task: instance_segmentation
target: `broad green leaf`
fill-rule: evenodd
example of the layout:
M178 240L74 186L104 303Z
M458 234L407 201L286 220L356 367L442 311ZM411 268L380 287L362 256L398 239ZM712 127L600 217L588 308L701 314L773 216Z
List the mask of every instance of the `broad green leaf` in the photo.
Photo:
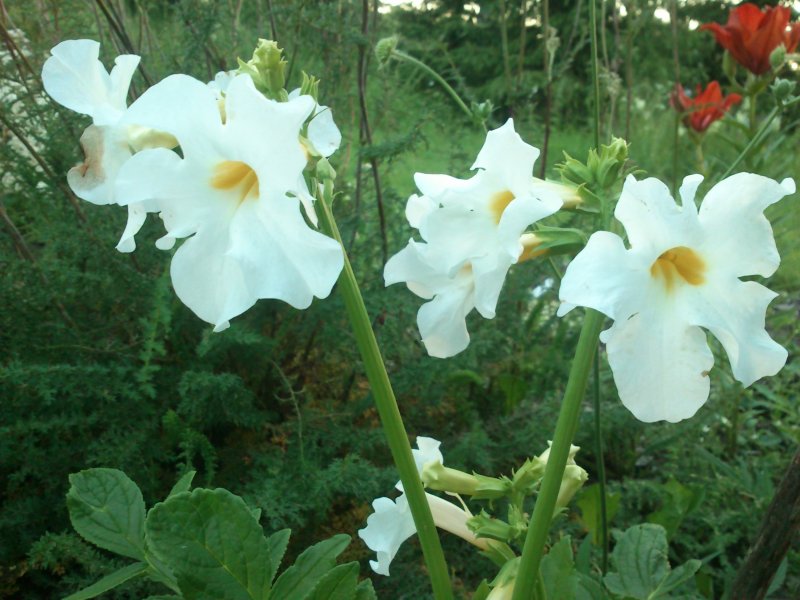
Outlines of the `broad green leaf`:
M141 492L134 482L119 470L104 468L92 468L69 476L71 486L67 494L67 505L72 525L79 535L88 541L104 549L139 560L144 560L144 532L145 506Z
M269 575L272 570L269 545L260 526L243 500L224 489L196 489L191 492L182 492L153 507L149 513L146 524L148 548L175 573L180 589L186 600L263 600L268 597L270 585Z
M333 568L337 556L346 548L351 538L343 533L309 547L299 556L294 565L285 570L276 581L270 596L271 600L303 600L313 589L318 581L329 571Z
M158 595L154 596L149 596L144 600L181 600L183 599L179 596L175 595Z
M606 598L601 583L590 575L582 573L578 573L578 581L575 596L576 600L603 600Z
M630 528L624 532L618 541L611 556L611 561L616 571L605 576L604 581L608 590L617 595L638 600L654 600L665 596L672 590L692 577L701 565L701 561L692 560L671 571L669 566L666 533L663 527L653 524L642 524Z
M64 600L88 600L96 597L114 588L131 579L143 574L147 571L148 567L145 563L138 562L122 568L110 574L88 587L64 598Z
M335 567L322 577L314 588L311 594L306 596L307 600L351 600L355 597L358 581L359 565L355 562L340 565Z
M271 570L269 574L269 579L270 583L274 580L289 542L291 531L290 529L284 529L274 533L268 538L268 542L270 550L271 564Z
M542 558L540 568L547 599L575 600L578 579L574 567L570 537L566 536L551 547L550 551Z
M356 591L355 600L378 600L377 596L370 579L365 579L358 584ZM473 597L473 600L482 600L477 597Z
M183 492L186 492L190 490L193 479L196 474L196 471L192 470L186 473L182 476L179 479L168 494L168 498Z

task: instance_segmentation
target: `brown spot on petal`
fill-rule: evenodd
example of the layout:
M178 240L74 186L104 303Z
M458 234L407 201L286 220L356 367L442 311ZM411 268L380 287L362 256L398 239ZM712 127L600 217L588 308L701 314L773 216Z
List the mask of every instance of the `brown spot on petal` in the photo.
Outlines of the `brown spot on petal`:
M84 161L70 170L67 176L70 186L76 190L89 190L103 183L106 178L103 168L102 161L105 143L103 129L93 125L86 128L79 140L85 156Z

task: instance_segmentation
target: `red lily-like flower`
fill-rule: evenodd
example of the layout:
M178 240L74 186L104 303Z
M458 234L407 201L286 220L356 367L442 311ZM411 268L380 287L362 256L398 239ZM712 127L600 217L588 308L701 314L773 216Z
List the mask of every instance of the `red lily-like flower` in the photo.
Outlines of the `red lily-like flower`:
M720 86L717 81L711 81L704 91L700 85L697 86L695 98L691 98L686 95L683 88L680 84L676 84L675 88L670 97L670 103L677 112L686 113L683 121L686 126L700 133L704 132L713 122L723 117L730 107L740 102L742 98L739 94L732 93L723 98Z
M712 31L718 43L728 50L735 60L756 75L760 75L770 70L770 54L782 43L788 52L793 52L800 41L800 23L789 24L791 10L785 6L767 7L765 11L750 3L745 3L730 11L727 24L710 23L702 25L700 29Z

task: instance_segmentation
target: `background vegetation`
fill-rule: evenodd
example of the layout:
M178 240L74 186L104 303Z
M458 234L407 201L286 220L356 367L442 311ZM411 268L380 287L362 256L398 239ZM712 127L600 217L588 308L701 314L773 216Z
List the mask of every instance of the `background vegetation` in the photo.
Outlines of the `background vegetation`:
M148 220L135 254L119 254L113 248L124 225L125 211L81 202L68 191L65 172L82 158L77 139L88 120L56 105L42 91L39 73L51 47L65 39L98 39L107 66L118 53L140 53L144 69L135 76L133 95L174 71L207 80L250 55L258 37L276 37L291 60L290 87L299 86L301 69L321 77L322 102L331 106L345 139L334 159L341 194L335 208L411 434L438 437L448 465L489 474L506 473L547 446L578 330L572 319L555 319L556 291L534 298L530 290L552 274L547 263L527 263L509 276L494 321L470 318L471 346L447 362L427 357L419 341L414 319L420 301L400 286L383 288L382 265L411 235L402 213L417 170L465 176L484 138L431 80L403 63L377 70L371 48L378 38L397 33L403 50L427 61L469 100L494 102L493 127L512 115L524 139L541 148L548 138L545 173L553 178L562 150L583 159L591 143L587 8L584 1L550 2L550 33L543 35L541 2L436 0L393 9L376 1L206 0L0 1L0 220L0 597L42 599L66 595L119 566L114 559L84 543L70 528L65 502L69 474L95 465L122 469L142 488L148 505L165 496L179 475L195 468L199 485L226 487L261 509L264 529L293 528L291 554L326 536L363 528L373 498L389 493L396 478L337 293L301 312L274 301L262 301L218 335L175 298L168 276L169 257L149 244L160 224ZM762 513L800 440L797 347L800 254L798 214L792 197L770 211L785 262L769 285L782 293L768 313L768 329L791 353L783 373L744 391L731 380L725 355L718 355L710 401L693 419L676 425L639 423L620 405L607 368L602 369L603 432L614 529L650 520L667 527L673 564L700 557L697 588L706 598L720 598L750 544ZM726 20L729 4L717 1L621 0L602 2L603 136L621 135L631 142L631 156L645 172L671 182L698 169L696 150L667 103L676 79L691 87L718 78L723 84L722 51L698 23ZM798 175L796 118L788 114L745 167L775 178ZM380 597L421 599L428 586L413 539L392 564L392 578L373 577ZM705 168L710 179L720 175L746 141L734 113L705 136ZM445 538L445 549L458 585L470 591L493 567L457 540ZM596 489L589 486L562 522L578 545L588 534ZM794 546L774 599L800 596L800 553ZM588 405L578 436L579 460L594 479L595 444ZM141 581L109 594L108 598L144 598ZM366 567L369 552L358 540L346 552ZM543 47L547 38L553 55L549 92Z

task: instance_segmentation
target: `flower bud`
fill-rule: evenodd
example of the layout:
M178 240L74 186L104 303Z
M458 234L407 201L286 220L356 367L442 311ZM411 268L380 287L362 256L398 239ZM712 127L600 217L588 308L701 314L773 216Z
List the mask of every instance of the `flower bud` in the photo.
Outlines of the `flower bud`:
M770 53L769 60L772 69L776 71L780 69L783 65L785 61L786 53L786 48L784 44L780 44Z
M771 87L772 92L775 98L780 102L784 101L791 97L794 92L796 86L796 82L780 78L775 80Z
M492 517L483 510L481 513L468 519L467 526L479 539L484 538L492 539L503 542L509 542L517 538L521 533L520 529L511 526L503 520Z
M492 589L486 600L511 600L513 594L514 586L519 567L521 560L520 556L506 562L501 568L498 574L491 583Z
M566 507L577 492L588 479L588 473L582 468L574 464L566 466L557 498L556 503L556 512L560 509Z
M423 483L430 489L459 494L473 495L481 483L476 476L454 469L443 466L440 461L433 461L425 464L421 472L421 478Z
M375 45L375 55L381 68L388 63L392 56L392 55L398 44L399 40L398 36L392 36L382 39Z
M239 66L238 72L250 75L257 89L270 99L282 101L288 100L288 96L284 90L285 80L285 71L287 63L283 58L283 50L278 47L277 42L271 40L259 39L259 43L254 52L252 59L246 62L238 58Z
M316 168L316 172L317 178L321 181L330 181L335 180L336 176L336 172L330 164L328 160L323 157L317 163Z
M482 124L486 122L494 109L494 106L490 99L480 103L472 102L470 108L475 121Z
M302 81L300 89L300 95L309 95L314 98L315 101L318 101L319 82L320 80L313 76L308 75L304 70L302 73Z

